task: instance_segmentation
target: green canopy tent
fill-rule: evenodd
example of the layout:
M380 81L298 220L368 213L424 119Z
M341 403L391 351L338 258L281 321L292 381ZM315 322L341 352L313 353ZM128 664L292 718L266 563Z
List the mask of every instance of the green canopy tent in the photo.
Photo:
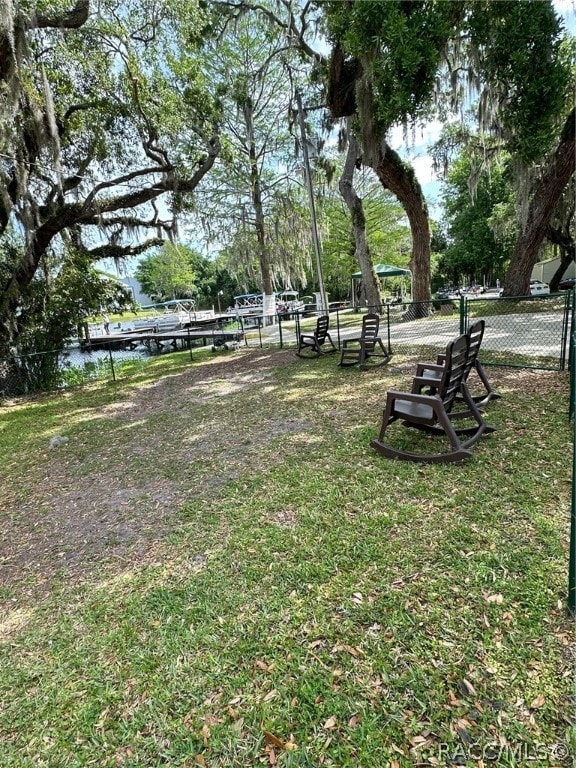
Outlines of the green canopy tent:
M410 270L391 265L381 264L377 264L373 266L377 277L382 280L388 277L392 277L399 276L404 277L408 275L412 281L412 274ZM351 293L354 305L355 303L354 299L355 297L354 284L353 280L362 280L362 272L359 271L351 275ZM403 298L404 300L404 290L402 290Z

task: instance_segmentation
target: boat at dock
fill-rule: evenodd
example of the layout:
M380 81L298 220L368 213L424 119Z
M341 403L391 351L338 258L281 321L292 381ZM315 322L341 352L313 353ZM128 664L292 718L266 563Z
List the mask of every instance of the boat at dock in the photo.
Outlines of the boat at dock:
M229 312L247 320L254 320L265 317L274 317L278 315L289 315L296 314L302 310L304 306L304 302L300 300L298 292L288 289L269 296L262 294L243 294L234 296L234 307L229 309Z

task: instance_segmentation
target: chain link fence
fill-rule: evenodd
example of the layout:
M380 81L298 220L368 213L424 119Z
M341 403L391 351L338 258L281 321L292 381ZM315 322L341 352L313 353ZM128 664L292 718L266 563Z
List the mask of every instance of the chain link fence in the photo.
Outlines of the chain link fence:
M464 332L469 323L477 319L486 320L486 328L481 351L482 363L512 367L565 370L573 315L574 297L572 291L544 296L505 298L495 296L461 297L457 299L435 299L429 302L416 302L386 305L381 313L380 336L393 354L402 354L426 357L437 351L441 352L454 337ZM291 321L280 321L279 326L261 329L261 343L278 343L282 346L296 345L299 333L311 331L315 325L315 317L298 317ZM361 310L336 310L331 312L330 334L339 348L343 340L360 333L363 313L375 309L368 307Z
M146 359L143 355L115 350L111 344L108 349L103 348L93 351L82 351L78 348L71 348L62 352L52 351L22 355L14 355L8 358L0 359L0 398L4 399L37 393L62 390L81 385L100 379L115 381L120 376L130 373L146 364Z
M559 370L564 370L567 364L571 335L574 331L574 292L565 292L548 296L512 298L481 296L473 298L435 299L431 302L387 304L380 308L380 336L392 354L418 356L425 360L444 350L449 341L464 331L470 321L482 318L487 322L480 356L483 364ZM17 397L38 392L57 391L100 379L113 381L139 370L156 355L186 349L192 360L193 349L206 346L214 352L242 347L296 347L300 333L314 330L318 311L299 314L285 314L272 319L260 317L240 318L222 330L191 331L185 329L128 339L99 337L89 345L71 346L63 352L51 351L0 359L0 398ZM354 309L343 307L330 311L330 333L339 349L344 340L360 333L363 314L373 308Z

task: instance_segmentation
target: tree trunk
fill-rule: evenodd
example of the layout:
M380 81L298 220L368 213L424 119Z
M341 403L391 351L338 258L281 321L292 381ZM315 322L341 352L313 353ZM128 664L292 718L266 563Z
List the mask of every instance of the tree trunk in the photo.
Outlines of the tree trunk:
M556 292L563 277L570 264L576 260L576 246L570 230L571 229L570 220L565 225L557 227L548 227L547 236L548 241L558 246L560 250L560 263L550 282L550 288L552 292Z
M352 223L355 246L355 256L358 262L362 275L363 291L367 306L379 312L381 311L381 298L377 279L373 267L366 235L365 218L362 199L358 196L353 185L354 171L359 154L358 144L354 135L349 132L348 137L348 150L343 171L339 183L339 190L350 212Z
M258 253L262 278L263 294L268 295L273 295L273 284L268 251L266 243L264 210L263 209L261 183L255 143L252 108L248 103L244 108L244 114L247 133L247 141L250 165L251 192L255 215L255 225L258 243Z
M558 147L545 166L540 180L533 193L526 222L519 236L513 251L503 289L503 296L516 296L527 295L532 269L537 260L548 226L557 204L576 167L576 154L575 127L576 111L574 108L566 121Z
M427 205L421 187L411 166L401 160L400 156L383 141L375 161L373 168L384 187L395 194L407 214L412 234L412 256L410 267L412 272L413 300L417 302L429 302L431 298L430 288L431 278L430 266L431 248L431 233L429 223ZM427 314L427 310L422 314Z

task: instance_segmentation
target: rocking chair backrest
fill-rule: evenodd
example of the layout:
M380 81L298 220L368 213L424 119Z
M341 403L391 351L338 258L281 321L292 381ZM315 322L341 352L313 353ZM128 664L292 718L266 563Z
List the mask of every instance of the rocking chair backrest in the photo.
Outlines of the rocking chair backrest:
M472 369L475 367L483 337L485 328L485 321L481 319L472 324L468 327L467 334L469 338L469 345L468 358L464 373L463 380L466 381Z
M323 315L318 317L317 322L316 329L314 333L318 342L320 345L325 342L329 327L329 315Z
M470 339L468 334L463 334L447 345L445 357L444 372L437 389L438 396L442 399L445 411L450 412L455 399L458 394L465 375L469 356Z
M361 336L361 344L368 353L373 352L378 335L380 319L379 315L375 313L369 313L364 316L363 320Z

